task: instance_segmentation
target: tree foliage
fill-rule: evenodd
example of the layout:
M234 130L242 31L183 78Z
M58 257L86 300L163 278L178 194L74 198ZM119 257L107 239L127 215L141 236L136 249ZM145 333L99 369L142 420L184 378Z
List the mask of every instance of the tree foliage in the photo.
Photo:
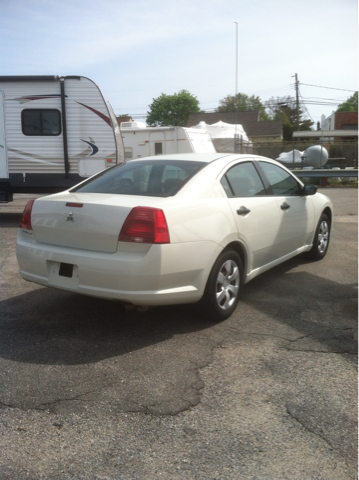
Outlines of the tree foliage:
M146 121L149 126L166 126L170 125L177 126L185 126L187 123L189 112L194 113L199 113L201 112L198 99L186 90L182 90L172 95L168 95L163 93L158 97L154 99L151 105L149 106L150 110L147 114Z
M240 111L245 111L256 110L260 112L260 120L269 120L269 116L266 112L265 107L261 100L258 96L249 96L243 93L239 93L236 95L228 95L220 101L220 106L216 110L217 112Z
M358 91L357 91L344 102L338 106L337 112L357 112L358 110Z
M272 97L266 104L271 119L276 120L281 120L283 123L283 138L286 142L292 140L292 133L297 130L297 119L299 116L299 130L303 131L306 130L311 130L311 128L314 123L312 120L304 118L304 112L300 108L297 112L295 97L288 96L284 97L278 97L276 98Z

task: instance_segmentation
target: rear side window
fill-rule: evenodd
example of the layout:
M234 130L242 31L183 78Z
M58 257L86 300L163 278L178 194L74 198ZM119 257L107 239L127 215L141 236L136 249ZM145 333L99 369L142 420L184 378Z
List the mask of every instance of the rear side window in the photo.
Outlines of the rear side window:
M297 195L301 192L300 186L296 180L285 170L278 166L267 162L259 162L261 167L265 174L273 191L273 194L278 196L289 195Z
M266 195L265 189L257 171L252 162L244 162L246 163L241 163L231 168L221 179L221 183L228 197L248 197L253 196Z
M59 110L55 109L24 109L22 112L22 131L24 135L31 136L52 136L60 135L61 131L61 115Z
M172 160L140 160L126 163L105 171L80 186L73 189L71 191L95 193L105 193L164 197L175 195L189 179L207 164L203 162Z

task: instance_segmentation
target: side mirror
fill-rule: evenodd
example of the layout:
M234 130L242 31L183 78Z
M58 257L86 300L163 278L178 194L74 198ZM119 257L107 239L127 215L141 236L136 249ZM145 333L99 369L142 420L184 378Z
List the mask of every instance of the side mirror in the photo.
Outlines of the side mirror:
M317 191L317 187L314 185L305 185L303 189L303 196L305 196L314 195Z

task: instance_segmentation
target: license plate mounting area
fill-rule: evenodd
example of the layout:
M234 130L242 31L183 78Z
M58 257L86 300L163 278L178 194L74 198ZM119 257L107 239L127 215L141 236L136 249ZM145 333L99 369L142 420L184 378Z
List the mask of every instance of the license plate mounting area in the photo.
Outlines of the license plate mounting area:
M64 263L60 263L59 272L59 276L67 277L68 278L72 278L73 274L73 269L74 265L72 264Z
M79 267L74 264L70 264L63 262L51 261L47 261L48 277L48 284L54 286L71 290L78 290L79 284Z

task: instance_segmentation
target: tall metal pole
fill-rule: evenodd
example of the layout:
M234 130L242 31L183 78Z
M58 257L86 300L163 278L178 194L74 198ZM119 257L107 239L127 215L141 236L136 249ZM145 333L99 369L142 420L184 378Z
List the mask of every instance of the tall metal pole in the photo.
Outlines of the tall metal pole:
M236 26L236 58L235 85L235 125L234 146L234 152L238 154L238 146L237 137L238 139L237 133L238 113L238 109L236 101L237 101L238 87L238 23L234 22Z
M236 26L236 63L235 82L235 95L237 95L238 91L238 23L236 22L234 22Z
M296 123L297 131L299 131L299 85L298 76L296 72L295 76L295 80L296 96Z

